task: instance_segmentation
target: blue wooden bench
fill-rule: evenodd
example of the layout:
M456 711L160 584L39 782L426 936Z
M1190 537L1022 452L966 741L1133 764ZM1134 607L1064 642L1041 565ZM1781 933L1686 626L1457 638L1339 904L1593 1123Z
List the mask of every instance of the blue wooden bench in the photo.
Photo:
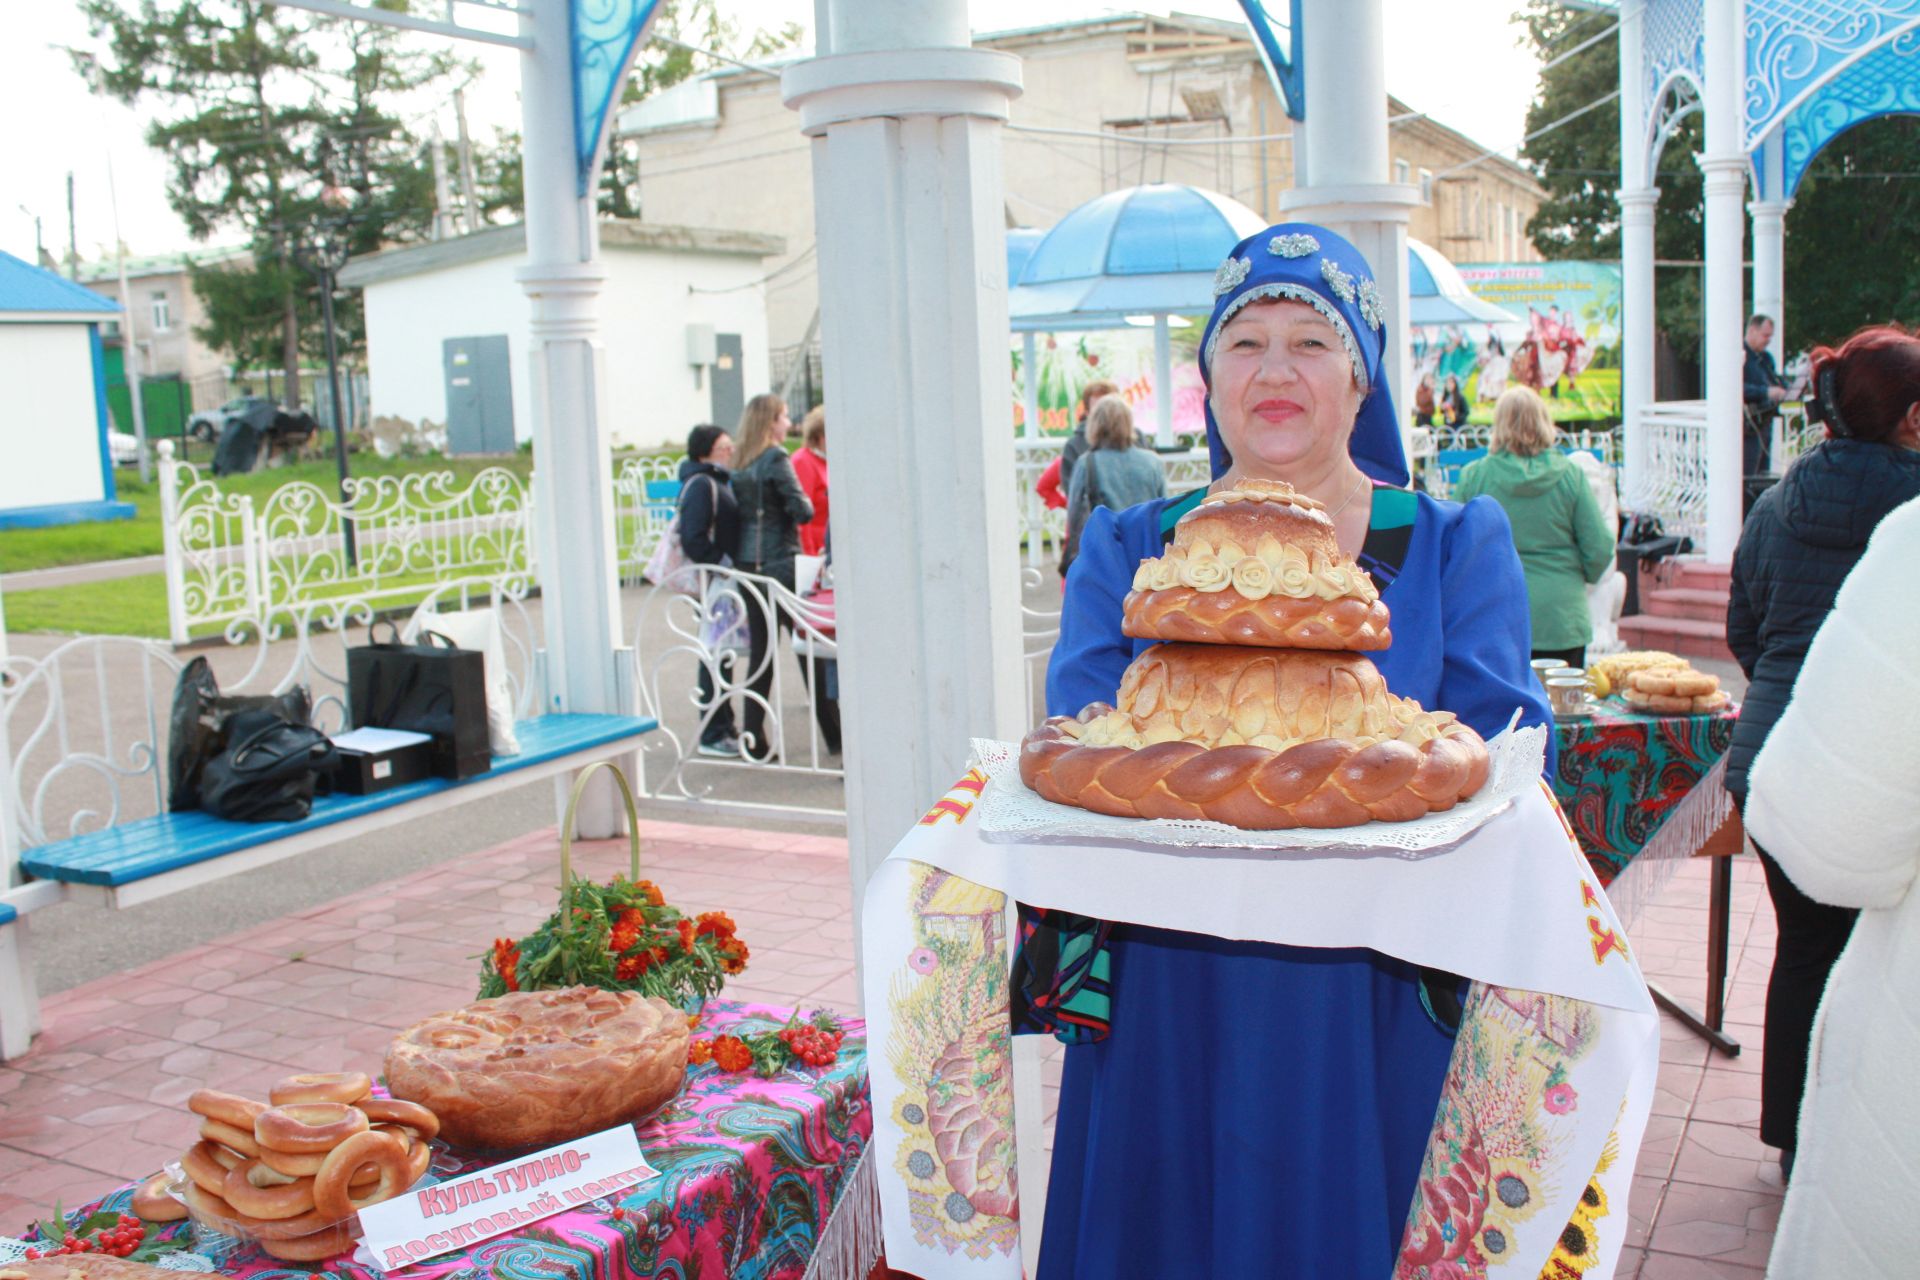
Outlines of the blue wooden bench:
M101 902L116 909L133 906L551 776L562 774L634 748L659 723L652 717L577 713L547 715L516 722L521 753L494 759L490 772L460 781L430 779L366 796L338 794L317 799L308 818L292 822L243 823L219 819L198 811L161 814L26 849L18 861L31 879L0 899L0 1062L25 1052L40 1020L24 912L68 898Z

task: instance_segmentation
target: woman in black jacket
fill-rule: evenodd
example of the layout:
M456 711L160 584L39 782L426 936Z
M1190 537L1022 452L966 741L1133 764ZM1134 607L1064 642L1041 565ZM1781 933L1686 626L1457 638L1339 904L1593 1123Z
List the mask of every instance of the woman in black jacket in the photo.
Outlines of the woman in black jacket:
M734 441L721 427L704 423L689 432L686 460L681 464L677 527L682 550L690 562L701 565L724 565L732 563L739 546L739 514L729 466L734 456ZM730 681L732 656L716 654L717 672L704 660L698 671L698 705L702 718L697 752L707 756L734 757L740 754L732 702L720 699L715 707L718 685Z
M1813 355L1814 410L1828 426L1829 437L1794 464L1781 481L1759 497L1745 525L1731 569L1727 641L1750 682L1727 758L1726 787L1744 807L1749 766L1787 703L1814 635L1831 611L1839 589L1884 515L1920 494L1920 338L1893 326L1876 326L1858 331L1836 351L1820 347ZM1829 973L1851 932L1856 911L1817 903L1799 891L1767 852L1759 851L1778 922L1778 941L1767 994L1762 1081L1761 1140L1782 1150L1782 1170L1791 1172L1812 1022Z
M739 504L741 529L736 568L775 580L790 591L796 588L796 558L800 551L799 527L813 520L813 508L799 482L783 443L794 428L785 403L778 395L761 394L748 401L739 426L740 447L734 474L734 488ZM749 674L742 720L742 755L764 762L779 754L764 729L773 677L773 664L769 657L771 622L783 633L792 631L792 619L769 600L748 601L750 645ZM839 711L809 663L803 660L800 670L811 691L825 752L838 755L841 748Z

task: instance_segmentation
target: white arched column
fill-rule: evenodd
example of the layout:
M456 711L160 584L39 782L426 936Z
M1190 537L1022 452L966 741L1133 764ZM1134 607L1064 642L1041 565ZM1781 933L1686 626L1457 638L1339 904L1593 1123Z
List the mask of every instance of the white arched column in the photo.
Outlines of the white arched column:
M1405 445L1411 454L1409 296L1407 236L1411 210L1420 203L1418 187L1389 183L1384 17L1381 0L1303 0L1301 15L1306 116L1296 129L1296 188L1281 195L1279 206L1287 220L1316 222L1342 234L1356 246L1372 266L1385 303L1387 328L1394 346L1385 354Z
M517 275L531 302L530 349L536 554L541 568L547 711L622 713L631 710L630 653L622 647L612 483L610 422L597 306L606 275L598 260L593 198L577 196L568 5L562 0L541 0L522 7L521 32L533 39L521 58L527 264ZM616 835L625 824L612 787L605 779L582 802L578 832L585 837ZM566 780L556 782L556 799L563 804Z
M1622 252L1622 501L1628 505L1643 503L1647 490L1647 448L1640 413L1655 400L1654 349L1656 330L1654 227L1659 191L1653 180L1648 139L1643 47L1644 5L1630 5L1621 11L1618 35L1620 75L1619 121L1620 189Z
M1776 325L1771 349L1777 365L1784 364L1784 217L1792 202L1777 200L1754 200L1747 206L1752 220L1753 312L1771 317Z
M1699 163L1704 175L1704 315L1707 481L1706 556L1713 563L1730 563L1738 539L1742 517L1742 370L1744 209L1749 163L1741 147L1744 9L1743 0L1721 0L1705 5L1704 78L1705 149Z

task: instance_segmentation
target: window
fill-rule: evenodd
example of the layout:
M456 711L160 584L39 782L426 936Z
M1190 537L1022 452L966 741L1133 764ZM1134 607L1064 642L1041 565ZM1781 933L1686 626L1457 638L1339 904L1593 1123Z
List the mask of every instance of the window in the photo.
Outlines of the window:
M1433 201L1433 173L1428 169L1422 167L1419 171L1419 180L1420 196L1423 203L1430 205Z
M1394 164L1394 183L1403 185L1408 184L1410 179L1410 169L1409 162L1404 159L1395 159Z
M165 332L171 328L170 302L169 295L163 291L156 291L151 294L151 305L152 327L155 332Z

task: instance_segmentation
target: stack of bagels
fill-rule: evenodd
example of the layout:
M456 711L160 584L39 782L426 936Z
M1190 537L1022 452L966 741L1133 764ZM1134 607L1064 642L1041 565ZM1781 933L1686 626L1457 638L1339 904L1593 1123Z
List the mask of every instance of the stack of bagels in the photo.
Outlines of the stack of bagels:
M1682 660L1677 660L1672 664L1635 670L1626 675L1620 694L1636 710L1668 715L1705 714L1720 711L1730 704L1730 695L1720 688L1717 676L1698 671Z
M1279 482L1249 480L1209 496L1180 519L1165 555L1142 562L1123 606L1125 635L1164 642L1142 652L1123 675L1116 706L1093 703L1076 716L1051 718L1022 741L1022 781L1046 799L1116 816L1212 820L1247 829L1352 827L1376 820L1405 821L1450 808L1483 787L1489 770L1485 742L1448 712L1431 712L1392 694L1365 652L1385 650L1391 642L1389 614L1369 576L1337 546L1333 521L1320 503Z
M372 1097L369 1076L357 1073L293 1075L272 1087L267 1103L209 1089L192 1094L187 1107L202 1118L200 1138L178 1162L188 1181L184 1193L187 1209L203 1226L253 1239L267 1254L292 1262L330 1258L353 1247L352 1223L358 1209L402 1194L426 1173L439 1123L432 1111L416 1103ZM153 1221L181 1215L160 1201L171 1198L152 1180L136 1196L134 1213Z

